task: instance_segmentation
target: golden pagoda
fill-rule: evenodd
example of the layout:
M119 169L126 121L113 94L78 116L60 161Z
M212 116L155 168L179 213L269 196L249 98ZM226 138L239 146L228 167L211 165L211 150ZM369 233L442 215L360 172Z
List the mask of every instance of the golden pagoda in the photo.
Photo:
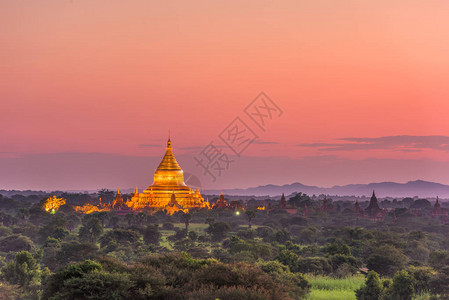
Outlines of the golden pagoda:
M153 184L141 193L136 189L131 198L126 204L126 205L135 210L139 210L147 208L164 209L170 202L174 197L178 205L184 209L195 208L210 208L208 201L205 201L201 195L199 190L194 191L187 186L184 182L184 176L183 171L174 157L170 138L169 136L167 144L166 152L161 162L155 172Z

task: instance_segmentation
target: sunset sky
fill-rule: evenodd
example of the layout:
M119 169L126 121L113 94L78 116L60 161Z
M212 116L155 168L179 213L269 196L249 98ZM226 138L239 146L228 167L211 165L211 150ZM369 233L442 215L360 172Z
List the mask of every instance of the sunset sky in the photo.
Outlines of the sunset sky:
M175 154L184 171L199 176L203 188L227 188L298 182L320 186L387 181L403 182L420 179L449 184L449 0L347 1L322 0L304 1L187 1L111 0L107 1L67 0L41 1L2 0L0 6L0 189L82 189L146 187L152 183L153 173L163 155L167 136L170 129ZM193 159L211 141L222 144L219 135L236 117L240 117L258 135L258 139L245 150L215 182L202 172ZM284 113L269 120L264 132L245 114L244 109L263 90Z

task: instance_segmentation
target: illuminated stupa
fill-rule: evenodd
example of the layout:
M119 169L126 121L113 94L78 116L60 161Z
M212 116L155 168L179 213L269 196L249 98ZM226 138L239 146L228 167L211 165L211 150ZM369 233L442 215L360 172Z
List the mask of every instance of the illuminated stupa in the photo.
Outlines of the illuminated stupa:
M134 210L139 210L147 208L160 209L164 209L170 202L174 196L177 203L182 209L197 208L210 208L208 203L201 195L199 190L194 191L185 184L183 171L174 156L170 138L169 138L167 143L166 152L161 162L155 172L153 184L141 193L136 189L131 198L126 204Z

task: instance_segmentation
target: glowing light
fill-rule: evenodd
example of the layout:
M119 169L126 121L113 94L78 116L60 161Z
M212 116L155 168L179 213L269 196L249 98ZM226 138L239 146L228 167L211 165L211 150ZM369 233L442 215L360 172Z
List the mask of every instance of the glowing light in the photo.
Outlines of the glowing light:
M44 203L44 207L45 211L55 214L59 207L66 204L66 200L63 198L57 198L56 196L52 196L48 198L47 198Z
M240 211L236 211L236 213L235 213L237 216L240 215Z
M81 212L87 214L88 214L95 212L108 211L112 210L107 206L103 206L99 207L93 205L89 203L88 203L83 206L78 206L74 207L77 212Z

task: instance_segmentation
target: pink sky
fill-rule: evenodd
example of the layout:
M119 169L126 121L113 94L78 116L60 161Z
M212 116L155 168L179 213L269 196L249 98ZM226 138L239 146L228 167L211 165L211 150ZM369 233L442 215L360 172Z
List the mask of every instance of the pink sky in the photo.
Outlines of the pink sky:
M80 1L32 1L6 0L0 2L0 111L0 188L85 188L77 176L67 174L64 180L35 183L29 173L40 173L35 165L24 163L30 157L37 159L62 152L119 154L123 157L161 157L167 134L171 130L176 154L188 159L213 139L237 116L242 116L244 107L263 90L281 107L284 114L268 124L266 132L258 131L261 143L251 145L244 154L250 167L260 170L239 178L239 173L229 173L215 182L204 181L207 187L243 187L256 184L300 182L327 186L338 184L387 180L406 181L420 178L449 184L449 174L429 167L424 174L419 166L428 161L430 166L449 163L449 117L449 84L449 2L445 1L228 1ZM397 165L385 163L375 177L362 168L354 169L354 161L371 160L396 161L416 168L397 170ZM270 168L260 169L260 161L250 159L261 157L273 161L290 160L298 164L298 174ZM91 178L89 188L129 184L100 172ZM44 160L49 173L64 168L64 162L56 159ZM325 169L329 157L339 160L338 169ZM157 163L149 159L148 168L148 186ZM339 145L337 150L328 146L318 147L317 143ZM324 176L314 176L318 169L328 173ZM369 138L373 140L342 140L344 138ZM375 144L366 146L340 146L346 144ZM141 144L162 146L145 147Z

